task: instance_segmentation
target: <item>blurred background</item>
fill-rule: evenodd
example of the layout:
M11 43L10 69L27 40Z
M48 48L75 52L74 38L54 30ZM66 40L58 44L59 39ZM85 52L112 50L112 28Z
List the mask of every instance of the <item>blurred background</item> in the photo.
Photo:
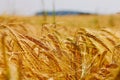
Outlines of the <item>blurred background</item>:
M49 13L50 15L53 10L53 8L54 8L57 14L65 15L66 14L77 14L81 13L90 14L115 14L120 12L120 0L103 0L105 1L101 0L0 0L0 12L1 16L2 14L19 15L34 15L39 14L39 15L44 11L48 11L48 15Z

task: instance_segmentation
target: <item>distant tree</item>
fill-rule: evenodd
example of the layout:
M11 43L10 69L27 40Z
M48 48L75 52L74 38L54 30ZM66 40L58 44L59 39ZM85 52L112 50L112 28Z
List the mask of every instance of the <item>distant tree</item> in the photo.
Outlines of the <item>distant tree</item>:
M56 16L55 5L55 0L52 1L53 11L53 24L56 24Z
M16 13L16 0L7 0L8 12L9 13L12 15L15 15Z
M43 20L45 24L47 21L47 13L45 9L45 5L44 0L41 0L41 2L43 10L42 9L43 15Z

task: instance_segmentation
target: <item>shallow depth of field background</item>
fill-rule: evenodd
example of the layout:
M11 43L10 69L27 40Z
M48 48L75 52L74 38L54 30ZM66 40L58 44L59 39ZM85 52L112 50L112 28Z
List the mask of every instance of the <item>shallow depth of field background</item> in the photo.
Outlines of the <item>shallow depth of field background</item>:
M64 1L60 0L32 0L28 1L22 0L0 0L0 14L11 14L15 13L13 14L26 15L34 15L36 12L43 11L43 9L47 10L48 11L52 11L53 9L53 2L55 3L55 7L56 11L61 10L66 10L79 11L88 12L95 13L108 14L120 12L120 1L116 0L107 0L103 1L99 0L77 0L73 1L65 0Z

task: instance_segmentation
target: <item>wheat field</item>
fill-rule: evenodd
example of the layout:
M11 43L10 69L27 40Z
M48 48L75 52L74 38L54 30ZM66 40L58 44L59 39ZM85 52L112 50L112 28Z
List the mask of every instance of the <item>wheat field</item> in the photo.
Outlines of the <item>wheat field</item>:
M42 16L25 17L23 16L9 16L3 15L1 16L0 17L0 80L120 80L120 51L119 53L120 47L120 30L119 32L120 26L120 16L118 15L109 16L105 15L97 16L99 15L94 15L72 16L56 16L56 24L52 24L52 17L48 15L47 22L44 22Z

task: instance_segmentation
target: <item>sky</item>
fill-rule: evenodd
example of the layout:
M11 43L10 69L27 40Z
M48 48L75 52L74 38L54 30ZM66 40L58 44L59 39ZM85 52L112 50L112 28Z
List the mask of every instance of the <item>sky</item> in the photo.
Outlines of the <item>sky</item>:
M45 5L44 5L46 10L51 11L53 10L53 5L52 7L53 1L55 2L55 9L58 10L66 10L81 11L96 13L105 14L110 14L118 12L120 12L120 0L48 0L43 0ZM42 2L41 4L42 0L0 0L0 14L11 14L15 13L13 14L24 15L31 15L35 14L35 13L43 10L43 6Z

